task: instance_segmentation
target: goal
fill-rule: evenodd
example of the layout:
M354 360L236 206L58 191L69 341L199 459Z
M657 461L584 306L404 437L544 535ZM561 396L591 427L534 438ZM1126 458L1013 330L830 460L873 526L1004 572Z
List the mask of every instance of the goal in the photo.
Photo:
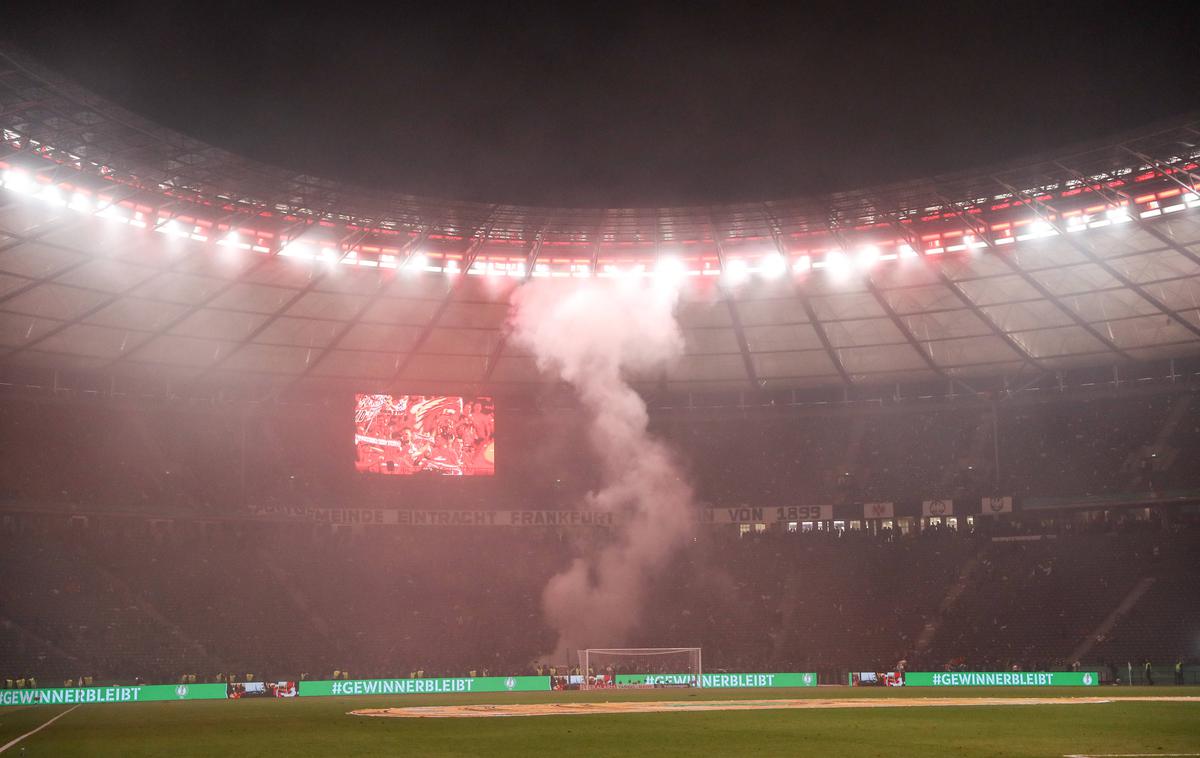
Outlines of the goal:
M580 689L594 689L614 687L702 687L702 663L701 648L620 648L616 649L579 649Z

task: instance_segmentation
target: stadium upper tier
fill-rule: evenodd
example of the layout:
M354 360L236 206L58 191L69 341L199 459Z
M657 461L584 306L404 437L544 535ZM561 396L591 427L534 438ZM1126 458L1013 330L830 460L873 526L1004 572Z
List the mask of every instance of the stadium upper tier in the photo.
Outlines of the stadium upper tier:
M680 314L687 354L651 383L680 391L776 389L1033 375L1054 370L1175 358L1200 352L1200 146L1200 117L1005 166L819 197L708 207L616 209L554 208L444 201L364 190L250 161L142 119L8 51L0 55L0 364L184 380L448 391L520 389L540 381L533 359L506 341L508 294L528 279L676 277L684 283Z

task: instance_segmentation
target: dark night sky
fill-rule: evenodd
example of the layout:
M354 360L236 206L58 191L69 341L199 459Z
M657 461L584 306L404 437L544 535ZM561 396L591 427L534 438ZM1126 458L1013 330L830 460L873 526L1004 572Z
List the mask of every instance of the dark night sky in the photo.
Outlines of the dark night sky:
M628 205L751 200L822 192L976 166L1100 137L1200 108L1200 16L1194 3L987 3L970 0L944 6L781 3L781 9L743 3L697 8L572 2L535 9L497 2L481 8L445 3L398 6L384 14L370 6L333 5L321 12L248 3L65 4L59 13L40 3L9 4L2 35L49 65L136 112L220 146L264 161L375 187L458 198L571 205Z

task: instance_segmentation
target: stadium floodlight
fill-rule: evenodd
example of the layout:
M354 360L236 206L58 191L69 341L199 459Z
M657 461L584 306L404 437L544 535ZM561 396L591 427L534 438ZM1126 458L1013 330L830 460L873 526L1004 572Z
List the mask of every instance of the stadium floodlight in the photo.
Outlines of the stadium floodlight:
M677 257L673 256L666 256L659 259L655 268L655 275L657 280L665 284L676 284L687 276L687 268L683 261Z
M428 258L424 253L417 252L412 255L404 265L405 270L412 271L417 271L425 269L428 265Z
M748 267L744 259L736 258L726 262L724 268L724 274L723 278L727 284L739 284L745 281L748 276Z
M67 204L63 197L61 192L57 186L49 185L42 190L39 194L40 198L45 202L51 205L59 207L66 206Z
M831 274L835 276L842 277L848 274L851 269L851 260L840 250L835 250L826 251L823 261L824 268Z
M91 213L93 209L90 199L82 193L77 192L73 194L68 206L72 210L82 213Z
M703 687L702 648L627 648L605 649L592 648L579 650L579 689L675 687Z
M906 243L899 246L899 257L902 259L910 259L919 257L918 252L914 249L912 245Z
M280 256L294 257L303 259L312 260L317 257L306 244L298 242L293 242L284 246L280 251Z
M780 253L771 253L764 257L759 266L760 273L765 277L771 279L777 279L787 272L788 265L786 260Z
M1122 206L1123 207L1111 208L1106 212L1106 216L1112 224L1117 224L1127 222L1131 220L1128 212L1126 208Z
M874 245L866 245L861 248L856 256L855 263L859 268L864 270L869 269L877 263L880 256L880 249Z
M805 273L811 270L812 266L811 257L805 255L798 258L793 265L793 273Z
M1044 220L1039 219L1030 224L1030 233L1037 236L1050 236L1056 234L1054 227Z
M130 219L125 215L120 206L115 203L108 203L96 211L95 215L102 218L123 223L129 223Z
M5 188L15 192L26 193L32 190L32 181L27 174L21 171L9 170L0 175Z

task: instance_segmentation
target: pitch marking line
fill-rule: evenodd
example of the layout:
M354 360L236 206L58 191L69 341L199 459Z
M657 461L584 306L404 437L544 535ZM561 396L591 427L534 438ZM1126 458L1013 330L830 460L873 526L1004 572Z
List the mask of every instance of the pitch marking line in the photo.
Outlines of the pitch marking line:
M1122 701L1171 701L1200 702L1200 697L1067 697L981 698L934 698L888 699L883 698L735 700L586 702L426 706L366 709L351 711L348 715L401 718L451 718L547 716L553 715L654 713L689 711L732 711L782 709L943 707L1100 704Z
M1165 758L1191 756L1200 756L1200 753L1142 753L1138 754L1130 753L1122 754L1067 754L1062 758L1152 758L1157 756Z
M44 729L80 706L76 705L69 709L55 716L36 728L17 737L6 744L0 747L0 753L5 752L23 740Z

